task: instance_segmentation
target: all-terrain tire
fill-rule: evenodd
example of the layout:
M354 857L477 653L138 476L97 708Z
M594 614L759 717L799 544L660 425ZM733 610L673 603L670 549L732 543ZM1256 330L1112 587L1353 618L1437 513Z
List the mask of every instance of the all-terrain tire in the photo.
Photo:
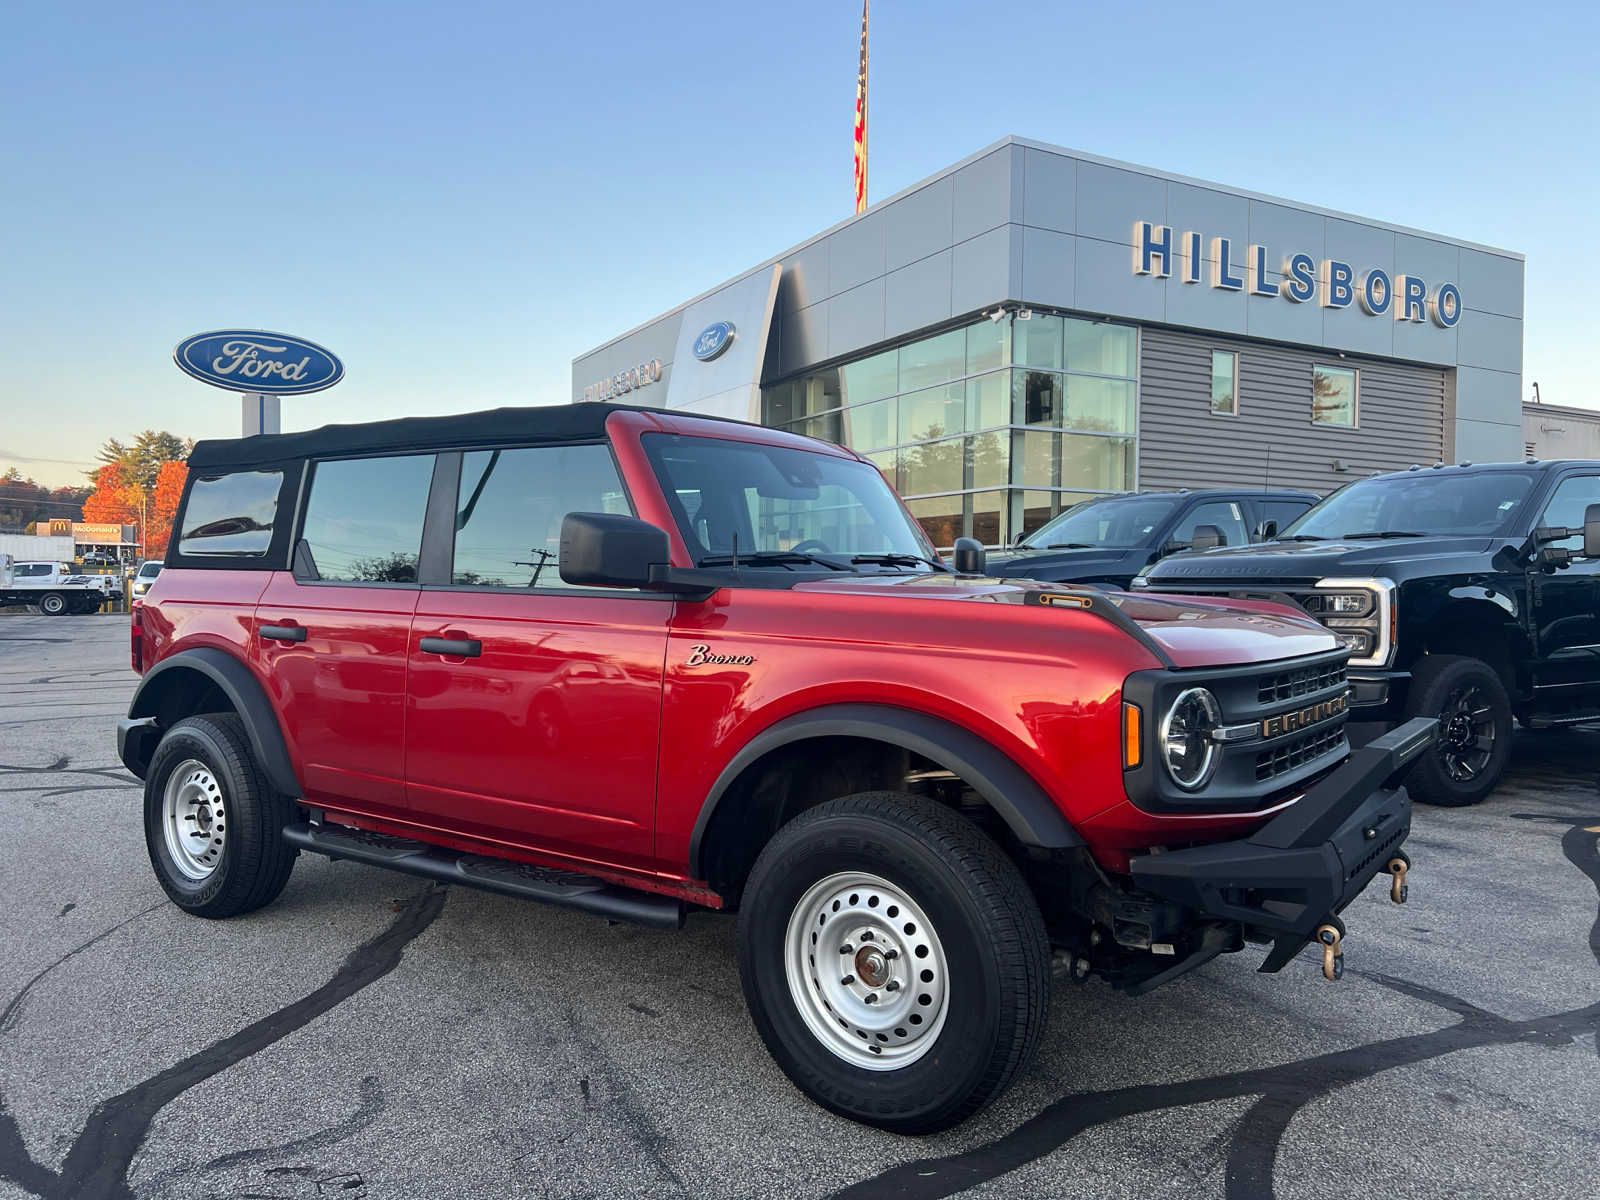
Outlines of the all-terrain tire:
M288 880L298 851L283 840L282 829L294 816L294 804L274 791L254 757L239 717L230 713L189 717L175 723L163 736L152 757L145 781L144 816L147 851L160 884L174 903L196 917L225 918L253 911L275 900ZM167 802L169 787L176 796L199 796L203 801L204 831L216 837L199 837L195 821L173 813ZM217 847L209 868L173 845L197 842Z
M1032 1060L1045 1026L1050 998L1049 943L1038 905L1014 863L968 819L928 799L895 792L869 792L839 798L810 809L780 829L760 854L743 893L737 939L743 989L755 1026L783 1072L819 1105L854 1120L898 1133L924 1134L956 1125L995 1099ZM861 955L880 946L910 991L879 990L861 1009L836 984L877 987L860 968ZM877 937L831 944L854 929ZM895 1013L890 1028L873 1025L878 1012ZM927 928L909 919L920 909Z
M39 598L38 602L41 613L45 615L58 616L68 614L70 607L67 598L62 592L48 592Z
M1504 773L1509 758L1514 718L1506 689L1495 669L1479 658L1453 655L1426 655L1414 670L1406 705L1407 717L1424 716L1440 718L1439 743L1419 760L1405 781L1414 800L1438 806L1458 807L1477 804L1490 794Z

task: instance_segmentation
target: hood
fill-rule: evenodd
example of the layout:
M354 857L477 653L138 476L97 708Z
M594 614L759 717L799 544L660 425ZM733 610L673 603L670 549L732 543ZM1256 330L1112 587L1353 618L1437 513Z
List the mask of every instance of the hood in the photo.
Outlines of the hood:
M1130 576L1148 561L1151 551L1144 547L1122 548L1099 547L1083 549L1035 549L1024 546L988 552L985 564L989 573L997 577L1021 576L1062 581L1103 577L1107 573Z
M1165 581L1181 588L1209 582L1245 582L1308 583L1329 576L1359 577L1383 574L1395 565L1488 552L1494 543L1488 538L1451 536L1414 538L1333 540L1312 542L1281 542L1176 553L1151 566L1142 578L1147 587L1157 590Z
M1218 600L1104 591L1095 593L1135 623L1180 668L1266 662L1335 650L1339 644L1323 626L1296 610L1265 601ZM1049 582L1021 578L963 577L946 574L906 575L864 574L843 578L824 578L798 583L791 590L797 593L867 595L927 599L985 605L1024 605L1032 594L1062 590ZM974 609L974 617L983 618L986 610Z

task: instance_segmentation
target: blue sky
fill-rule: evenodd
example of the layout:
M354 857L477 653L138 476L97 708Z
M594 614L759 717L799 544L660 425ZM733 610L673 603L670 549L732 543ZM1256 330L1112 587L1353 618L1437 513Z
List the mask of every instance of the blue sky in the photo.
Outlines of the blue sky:
M856 0L811 0L799 5L548 4L387 2L270 5L42 4L8 6L0 75L0 459L50 483L71 482L102 440L153 426L196 437L237 434L237 398L180 376L169 355L182 336L225 325L284 330L317 340L345 358L347 379L330 392L284 400L284 427L568 399L571 357L844 218L851 211L851 123L859 14ZM871 195L881 198L1010 133L1519 251L1528 258L1524 386L1539 380L1545 401L1598 407L1588 306L1595 276L1600 86L1591 55L1600 27L1594 6L1433 4L1247 5L991 5L880 0L873 6Z

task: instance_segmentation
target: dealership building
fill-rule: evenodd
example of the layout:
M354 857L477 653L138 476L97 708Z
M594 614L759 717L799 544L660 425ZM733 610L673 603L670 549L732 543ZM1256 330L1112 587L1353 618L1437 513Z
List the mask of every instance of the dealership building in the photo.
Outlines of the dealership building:
M990 146L574 360L571 399L623 401L752 420L847 444L879 466L941 547L963 534L1002 544L1087 495L1140 488L1301 485L1323 493L1372 471L1440 461L1517 459L1524 452L1521 370L1524 260L1520 254L1012 137Z

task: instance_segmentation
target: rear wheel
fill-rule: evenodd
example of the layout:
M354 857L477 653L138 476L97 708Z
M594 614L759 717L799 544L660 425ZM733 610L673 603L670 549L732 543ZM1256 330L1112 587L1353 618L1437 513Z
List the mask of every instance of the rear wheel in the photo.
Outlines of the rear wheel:
M67 613L68 607L67 599L64 594L57 592L47 592L39 600L39 606L42 613L46 615L58 616Z
M280 893L291 872L297 851L282 840L282 829L293 813L293 804L273 792L254 759L240 719L231 713L181 719L164 734L154 753L145 780L145 829L148 854L162 887L177 906L199 917L218 918L242 914L269 904Z
M1037 904L1011 860L969 821L933 802L903 793L877 792L844 797L811 809L781 829L760 855L744 891L738 934L741 977L753 1020L779 1067L818 1104L855 1120L900 1133L927 1133L959 1123L998 1096L1031 1059L1043 1031L1049 1002L1048 942Z
M1509 755L1513 718L1509 698L1497 672L1483 660L1464 656L1430 655L1423 658L1414 672L1407 703L1408 716L1430 716L1439 719L1439 740L1433 751L1419 760L1407 779L1407 787L1415 800L1441 806L1464 806L1479 803L1494 789L1503 774Z

